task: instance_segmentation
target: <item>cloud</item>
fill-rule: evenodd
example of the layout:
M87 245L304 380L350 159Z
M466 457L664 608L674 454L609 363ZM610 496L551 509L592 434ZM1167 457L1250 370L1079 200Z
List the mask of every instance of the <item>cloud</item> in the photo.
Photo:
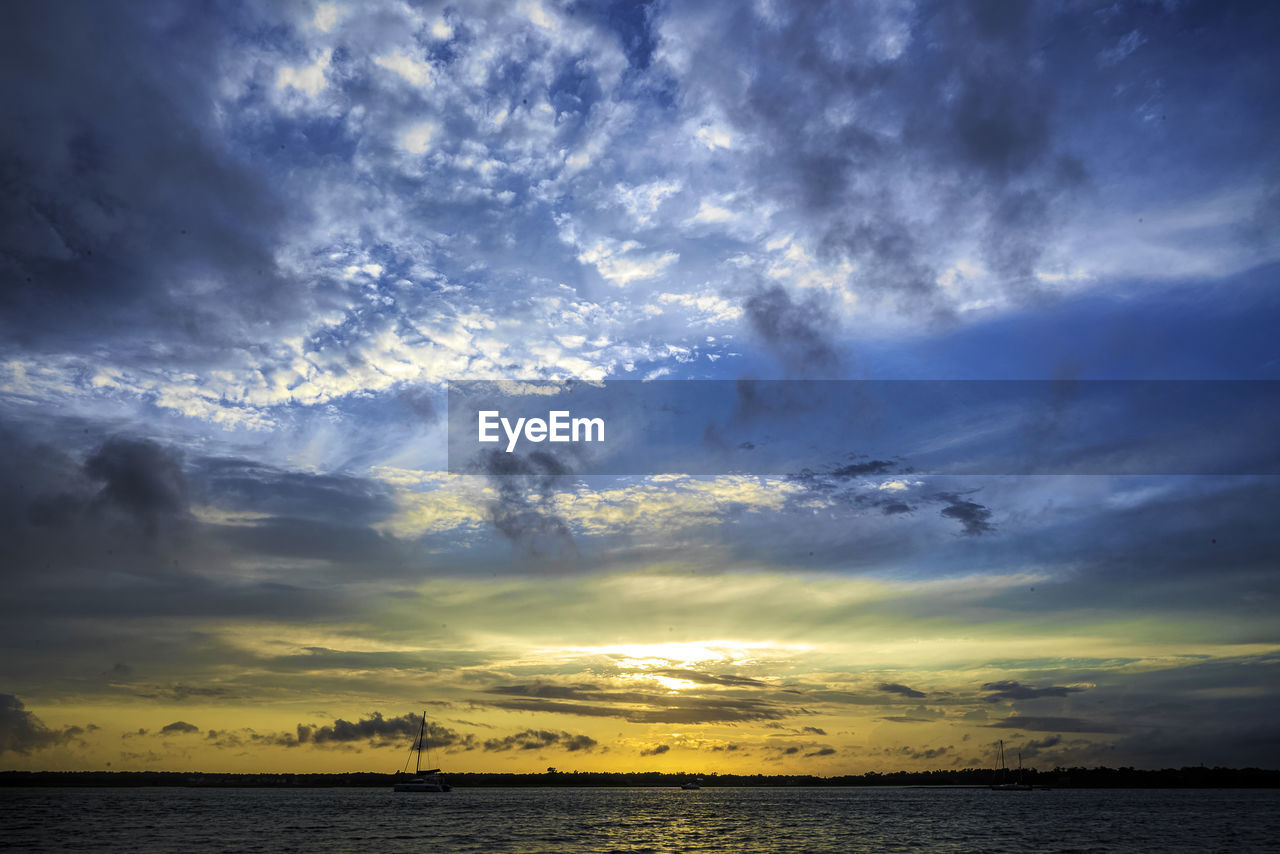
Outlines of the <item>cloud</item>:
M832 477L843 478L889 473L897 468L899 464L893 461L883 460L869 460L864 462L851 463L837 468L830 472Z
M182 702L193 698L203 700L214 699L234 699L238 696L228 688L217 686L203 686L180 683L166 685L140 685L133 689L133 694L148 699L161 699L167 701Z
M352 722L339 718L331 724L319 726L298 724L296 740L299 744L318 744L366 741L373 743L393 743L416 738L421 724L421 716L409 714L386 720L380 712L374 712L370 717ZM453 736L452 731L440 729L442 733Z
M498 497L488 504L488 515L495 529L513 545L522 557L563 566L575 566L580 556L569 525L555 509L554 502L558 489L569 485L567 476L572 474L571 469L554 454L538 451L526 455L493 451L483 456L481 466Z
M369 717L351 721L339 718L328 724L320 725L299 723L294 732L278 732L260 733L248 728L237 730L209 730L205 738L217 748L233 749L252 744L292 748L308 745L319 748L344 748L363 742L372 747L403 745L416 749L422 721L421 715L407 714L393 718L386 718L376 710ZM464 750L474 749L477 744L474 734L462 734L452 729L429 721L423 734L424 749L439 749L454 748Z
M182 734L191 734L200 732L198 727L184 721L176 721L162 727L159 732L163 735Z
M1027 686L1015 681L999 681L983 684L982 691L990 692L983 698L988 702L999 702L1009 700L1028 700L1046 697L1065 697L1086 690L1082 687L1074 686L1050 686L1042 688Z
M113 506L135 517L154 531L159 517L184 513L187 509L187 487L180 460L173 452L152 441L117 437L108 440L85 461L85 473L91 478L104 484L96 497L99 504Z
M665 754L672 748L667 744L660 744L650 748L645 748L640 751L640 756L653 756Z
M1120 731L1115 725L1078 718L1066 717L1012 715L995 723L985 725L989 727L1019 729L1033 731L1049 731L1091 733L1114 733Z
M939 495L939 499L948 503L940 512L942 516L960 521L962 528L962 535L967 536L979 536L995 532L995 526L988 522L992 516L992 512L989 508L971 501L966 500L954 493L944 493Z
M935 721L936 717L925 717L904 715L902 716L886 716L882 718L883 720L898 723L931 723Z
M810 297L807 301L798 303L778 284L749 295L744 304L747 319L764 344L780 361L790 376L813 377L832 377L839 373L841 358L831 338L830 313L821 307L817 297Z
M84 732L82 727L69 726L59 730L50 729L36 714L26 710L20 698L9 694L0 694L0 753L9 752L23 755L68 743Z
M293 319L314 305L300 285L280 275L272 250L288 213L277 182L265 178L263 167L235 156L218 132L224 53L232 48L233 30L214 18L186 10L161 18L142 13L122 14L87 3L68 15L28 8L10 17L7 36L28 47L19 53L5 49L6 65L24 68L33 85L6 92L5 107L33 117L21 134L4 134L0 153L18 177L1 212L5 221L27 223L4 248L6 275L23 284L4 291L6 339L39 342L39 348L80 350L75 341L95 340L114 357L154 365L216 361L212 348L265 321ZM309 68L281 69L280 83L316 94L324 82L323 57ZM222 312L193 297L195 291L222 292ZM154 350L148 329L179 331ZM41 104L59 103L57 111L39 108ZM147 62L124 61L145 54Z
M1021 746L1018 750L1022 759L1031 759L1036 757L1049 750L1062 744L1063 740L1061 735L1052 735L1039 740L1033 739L1028 741ZM1084 742L1081 746L1088 743Z
M908 746L903 746L895 750L885 751L894 754L907 757L914 760L929 760L939 758L948 755L955 749L952 745L934 748L916 748Z
M740 698L715 694L701 696L688 692L677 694L654 694L642 692L598 690L594 686L508 685L490 688L486 693L519 696L516 700L487 701L485 705L516 711L541 712L597 717L615 717L638 723L699 723L774 720L805 713L803 709L784 708L767 699Z
M767 683L745 677L739 677L728 675L714 675L688 669L668 668L649 671L655 675L660 675L701 684L720 685L738 687L769 687Z
M876 687L883 692L896 694L910 698L921 698L927 695L923 692L919 691L898 683L881 683Z
M575 735L565 731L533 730L529 729L502 738L488 739L483 742L482 749L489 752L502 752L514 749L525 750L539 750L554 747L568 752L589 751L595 748L598 744L596 740L582 734Z

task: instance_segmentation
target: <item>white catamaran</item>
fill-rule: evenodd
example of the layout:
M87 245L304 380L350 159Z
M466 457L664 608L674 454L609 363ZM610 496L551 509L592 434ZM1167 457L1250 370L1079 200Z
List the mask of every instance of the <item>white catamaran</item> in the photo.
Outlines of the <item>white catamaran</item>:
M422 750L426 749L428 754L428 764L430 764L429 746L425 743L426 733L425 727L426 721L426 712L424 711L418 737L411 750L411 758L416 755L415 764L415 776L408 781L394 784L394 792L447 792L452 789L441 777L439 768L430 769L425 771L421 769ZM407 773L408 759L406 765L403 773Z

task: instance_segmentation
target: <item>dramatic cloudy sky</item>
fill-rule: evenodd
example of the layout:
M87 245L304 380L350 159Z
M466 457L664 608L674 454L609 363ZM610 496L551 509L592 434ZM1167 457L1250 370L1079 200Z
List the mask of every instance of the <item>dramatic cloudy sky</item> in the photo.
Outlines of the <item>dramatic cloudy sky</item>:
M0 768L396 770L427 708L437 763L450 770L598 769L835 773L987 765L1000 738L1034 765L1280 765L1280 540L1273 381L1280 380L1279 12L1269 3L560 2L10 3L0 44ZM911 448L849 446L796 472L713 474L657 465L629 476L575 476L549 458L512 455L484 474L449 473L447 380L726 380L812 380L1053 380L1072 391L1094 380L1256 381L1228 419L1183 425L1137 469L1097 442L1085 474L1068 474L1080 436L1053 402L1015 431L1057 462L987 475L939 475L911 465L923 431L942 447L972 439L978 422L901 429ZM774 412L769 435L701 435L685 454L788 440L792 428ZM1196 384L1211 413L1222 387ZM1138 426L1141 399L1112 426Z

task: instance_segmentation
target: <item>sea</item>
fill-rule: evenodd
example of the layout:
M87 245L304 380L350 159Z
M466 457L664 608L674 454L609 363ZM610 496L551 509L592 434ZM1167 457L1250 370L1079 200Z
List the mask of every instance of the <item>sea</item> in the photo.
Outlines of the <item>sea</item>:
M688 852L1047 852L1280 852L1280 789L1071 789L1001 792L980 788L706 788L694 791L660 788L479 788L440 793L394 793L390 789L0 788L0 848L24 852L82 851L192 854L196 852L447 852L684 854Z

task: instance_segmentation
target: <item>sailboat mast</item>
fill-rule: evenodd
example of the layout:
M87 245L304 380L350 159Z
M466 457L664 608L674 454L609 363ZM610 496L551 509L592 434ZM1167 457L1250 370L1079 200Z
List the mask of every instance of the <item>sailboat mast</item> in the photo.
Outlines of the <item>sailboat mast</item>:
M420 725L420 730L417 748L417 759L415 763L415 775L421 775L421 758L425 728L426 711L424 710L422 721Z

